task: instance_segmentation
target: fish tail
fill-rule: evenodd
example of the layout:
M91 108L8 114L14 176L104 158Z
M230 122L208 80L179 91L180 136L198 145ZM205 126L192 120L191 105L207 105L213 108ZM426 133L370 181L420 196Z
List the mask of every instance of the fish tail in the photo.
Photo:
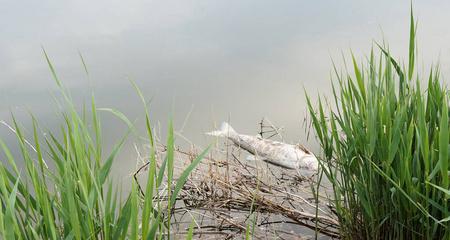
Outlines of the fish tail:
M218 130L206 133L208 135L222 137L231 137L237 135L236 131L226 122L223 122L221 125L220 129Z

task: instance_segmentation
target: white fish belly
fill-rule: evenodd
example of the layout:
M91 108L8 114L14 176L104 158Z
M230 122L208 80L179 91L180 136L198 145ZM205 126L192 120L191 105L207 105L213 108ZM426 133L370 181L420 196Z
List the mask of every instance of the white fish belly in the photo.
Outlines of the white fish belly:
M301 150L297 146L293 145L252 136L244 135L238 135L230 139L238 146L246 150L257 157L265 161L278 166L291 169L308 169L313 170L317 169L317 160L312 154L308 154Z

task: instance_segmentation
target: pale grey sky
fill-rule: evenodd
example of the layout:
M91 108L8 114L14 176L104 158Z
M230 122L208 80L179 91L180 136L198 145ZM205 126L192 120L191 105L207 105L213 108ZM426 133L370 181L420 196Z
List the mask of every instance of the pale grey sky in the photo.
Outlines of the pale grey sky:
M289 141L305 141L301 124L305 111L303 87L312 92L329 92L331 57L339 63L341 51L347 54L350 48L360 60L370 49L373 40L387 39L395 56L406 57L410 1L330 1L161 1L89 1L85 0L69 1L46 0L36 1L1 1L0 18L0 118L7 119L10 109L20 113L29 109L49 122L53 119L54 106L49 93L56 86L51 78L42 53L41 46L48 52L62 81L81 99L87 95L90 86L78 56L78 51L82 52L90 70L90 77L101 106L114 107L133 116L141 116L141 107L128 79L133 78L148 97L154 97L152 112L155 120L164 122L173 111L178 127L193 105L193 110L185 134L195 140L203 139L203 132L211 129L214 122L220 122L230 116L235 128L247 133L255 133L258 121L264 116L285 127ZM450 1L414 1L416 17L419 21L418 37L420 49L420 62L426 67L440 58L444 79L448 80L450 72Z

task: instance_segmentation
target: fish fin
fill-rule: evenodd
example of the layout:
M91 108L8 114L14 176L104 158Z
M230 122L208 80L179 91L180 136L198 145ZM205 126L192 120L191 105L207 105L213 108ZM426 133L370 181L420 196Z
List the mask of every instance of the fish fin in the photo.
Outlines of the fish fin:
M231 137L238 134L236 132L227 122L223 122L221 125L220 129L215 131L205 133L208 135L222 137Z
M312 154L312 152L310 151L304 146L300 144L298 144L297 147L301 150L307 154Z

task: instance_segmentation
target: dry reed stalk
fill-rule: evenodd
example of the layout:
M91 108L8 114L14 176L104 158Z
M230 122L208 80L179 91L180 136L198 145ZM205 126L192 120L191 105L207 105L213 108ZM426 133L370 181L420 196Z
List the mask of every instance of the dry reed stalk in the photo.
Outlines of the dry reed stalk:
M183 234L193 217L196 224L197 237L202 238L215 236L221 239L231 239L245 234L248 226L252 227L251 217L256 213L255 230L252 238L262 239L266 236L277 236L281 239L298 239L298 235L302 235L309 229L311 234L317 233L321 236L338 238L339 234L338 220L332 210L328 208L327 197L321 196L317 204L312 189L317 187L313 177L298 176L296 171L286 170L259 162L249 162L241 159L242 151L234 146L225 145L225 149L215 148L191 174L179 195L177 203L173 216L177 216L173 224L182 225L175 234ZM196 147L191 147L189 152L177 147L176 151L178 160L174 175L177 176L177 169L181 170L197 156ZM146 167L144 164L135 174L136 181ZM164 145L159 145L158 152L163 153L166 149ZM167 201L166 196L160 196L160 201ZM285 231L288 228L295 228L294 232ZM275 134L279 134L277 129Z

